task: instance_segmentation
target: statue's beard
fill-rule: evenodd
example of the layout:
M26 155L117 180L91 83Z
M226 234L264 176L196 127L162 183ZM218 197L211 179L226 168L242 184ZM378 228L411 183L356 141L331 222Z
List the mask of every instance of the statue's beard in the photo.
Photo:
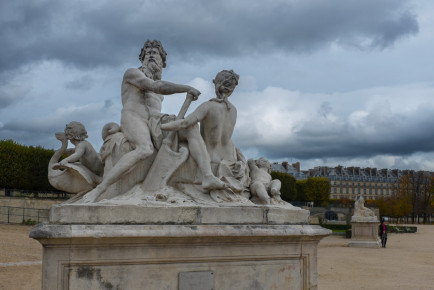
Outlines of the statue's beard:
M144 62L141 68L142 72L148 77L153 79L154 80L161 80L162 74L162 64L159 64L157 61L149 59L145 64Z

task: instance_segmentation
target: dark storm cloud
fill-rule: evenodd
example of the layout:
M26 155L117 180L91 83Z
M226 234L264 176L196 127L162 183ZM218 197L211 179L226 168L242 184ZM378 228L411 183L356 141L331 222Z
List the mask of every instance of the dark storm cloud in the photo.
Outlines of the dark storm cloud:
M101 129L107 122L119 119L120 108L114 106L112 100L106 100L105 102L92 104L79 107L74 107L62 108L51 114L46 115L29 120L24 120L19 117L4 123L0 123L0 139L12 139L17 141L22 144L31 145L37 144L47 148L52 148L57 145L58 141L54 138L54 132L63 131L66 124L72 121L80 121L86 128L90 139L97 145L102 144L101 135ZM113 119L107 119L107 116L113 117Z
M370 158L374 156L385 155L407 156L417 153L425 153L432 152L434 145L434 104L429 98L414 108L406 97L396 97L385 101L377 100L367 105L363 105L364 100L358 100L354 95L347 98L360 102L360 108L355 111L335 112L336 100L345 98L340 96L329 102L322 103L310 96L300 95L294 103L303 102L304 99L310 99L310 106L300 105L305 110L309 110L297 118L296 114L298 109L279 112L284 96L275 100L275 104L261 104L261 99L269 93L265 92L251 102L263 108L268 108L268 112L263 109L264 114L254 113L250 114L260 119L245 123L241 123L238 129L235 143L243 149L247 150L255 148L260 156L266 156L271 159L282 159L290 157L298 159L347 158ZM389 101L394 100L397 104L401 104L401 108L397 110ZM314 102L318 102L317 111L312 111ZM280 120L277 124L274 120ZM270 121L268 125L263 125Z
M397 155L406 156L418 152L432 152L434 145L434 137L432 131L428 126L434 126L434 120L429 124L424 123L418 124L422 127L418 130L415 130L409 126L400 130L394 132L392 136L384 136L377 132L375 140L368 136L361 135L359 139L355 139L352 133L345 130L340 131L339 128L332 132L323 131L319 132L309 132L309 128L303 128L301 132L292 137L294 139L284 143L268 144L255 146L263 156L273 159L279 159L289 157L301 159L345 157L366 157L366 158L383 154L390 155Z
M162 40L170 55L187 57L201 55L230 56L274 50L290 52L308 52L335 43L357 47L361 49L382 48L392 45L400 38L417 33L418 27L416 17L407 6L407 1L392 0L302 1L181 1L114 1L109 3L93 1L36 1L14 0L16 1L1 1L0 36L3 41L0 57L0 73L12 70L23 65L47 59L54 59L80 67L92 67L100 65L115 65L125 59L125 55L138 54L140 47L147 38Z

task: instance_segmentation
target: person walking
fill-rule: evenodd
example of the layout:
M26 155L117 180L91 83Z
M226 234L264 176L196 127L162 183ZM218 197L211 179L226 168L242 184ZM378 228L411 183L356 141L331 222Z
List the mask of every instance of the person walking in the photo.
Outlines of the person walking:
M383 218L382 221L380 225L380 234L382 246L384 248L386 248L387 238L387 227Z

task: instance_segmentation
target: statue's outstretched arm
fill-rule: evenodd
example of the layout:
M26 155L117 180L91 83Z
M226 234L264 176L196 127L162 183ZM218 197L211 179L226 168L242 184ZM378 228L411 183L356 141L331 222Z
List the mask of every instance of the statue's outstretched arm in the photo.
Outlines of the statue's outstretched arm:
M150 78L146 77L139 69L135 69L131 68L126 71L124 77L124 81L142 90L146 90L151 91L155 93L165 95L169 95L179 93L189 93L194 96L193 100L197 100L198 96L199 96L201 92L192 87L187 85L182 85L160 80L155 81Z

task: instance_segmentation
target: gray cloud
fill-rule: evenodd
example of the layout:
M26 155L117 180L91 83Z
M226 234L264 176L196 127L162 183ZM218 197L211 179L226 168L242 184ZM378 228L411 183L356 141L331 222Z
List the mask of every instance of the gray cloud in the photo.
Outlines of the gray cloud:
M0 110L10 106L18 102L23 99L30 90L29 86L23 85L21 86L8 86L1 88L0 89Z
M65 86L65 88L78 91L86 91L90 89L93 85L94 81L94 79L88 75L84 75L76 79L66 82L64 86Z
M22 144L31 145L37 144L49 148L57 147L58 143L54 136L55 132L63 131L66 124L72 121L79 121L84 124L89 135L89 139L94 146L99 149L102 144L101 131L104 125L109 122L118 121L120 117L120 108L114 105L112 100L107 100L104 102L91 104L80 107L76 107L62 108L51 114L28 120L17 118L4 123L0 128L0 139L8 139L12 138Z
M275 160L288 158L303 159L344 158L369 158L379 155L394 155L407 156L420 152L432 152L434 147L434 102L427 98L423 101L424 97L410 101L405 95L406 89L402 87L403 96L386 97L382 100L372 96L367 92L362 92L366 97L360 97L358 93L350 93L335 96L327 95L305 95L287 91L271 101L266 97L273 94L277 95L268 89L261 93L248 97L253 105L245 104L240 108L251 115L249 116L240 115L244 118L254 118L246 122L241 120L237 129L236 144L244 150L256 150L260 156L265 156ZM338 104L352 100L360 102L359 106L352 110L348 108L344 111L338 110ZM383 89L383 93L394 96L395 90L391 90L387 93ZM370 93L374 96L380 92L375 90ZM291 102L296 108L285 105ZM323 98L331 101L322 102Z
M335 43L357 47L361 49L383 48L392 45L401 38L418 33L418 23L415 15L408 9L406 1L390 0L379 1L373 0L359 1L355 0L341 1L332 4L328 1L270 1L266 3L251 1L167 1L162 4L158 1L133 1L112 3L80 1L69 2L52 0L31 2L23 0L1 2L0 7L2 13L0 23L0 37L4 40L0 60L0 71L5 72L30 63L48 59L56 59L68 64L83 67L114 65L121 63L125 55L138 54L140 47L146 38L162 39L170 55L188 57L200 55L233 56L248 53L260 53L271 50L291 52L308 52Z

